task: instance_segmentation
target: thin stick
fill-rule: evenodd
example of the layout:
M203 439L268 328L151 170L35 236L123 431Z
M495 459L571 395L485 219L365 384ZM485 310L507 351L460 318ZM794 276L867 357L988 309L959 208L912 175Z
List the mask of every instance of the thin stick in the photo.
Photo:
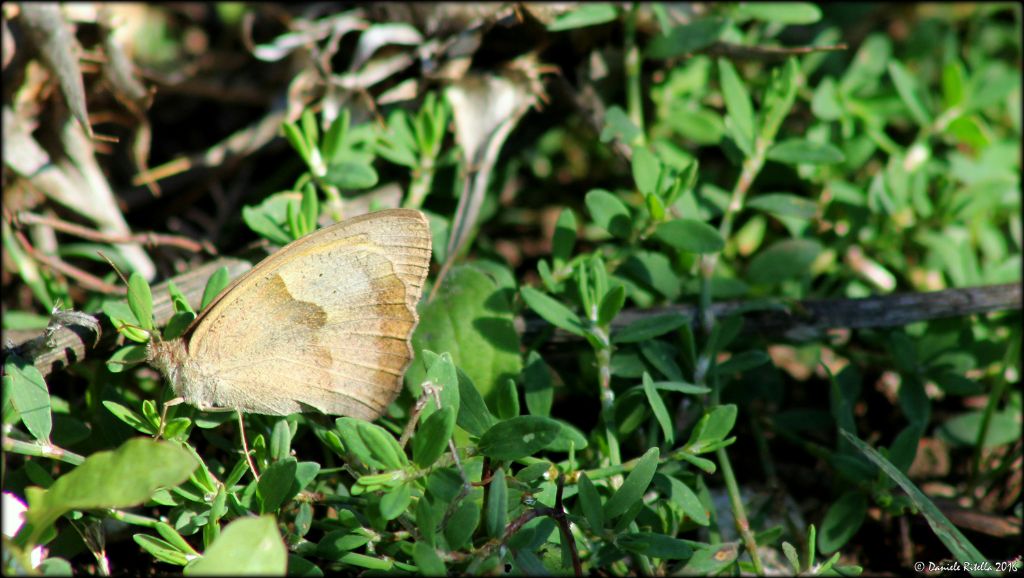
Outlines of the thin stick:
M92 241L117 244L126 243L139 243L150 247L162 245L177 247L194 253L205 252L212 255L217 255L217 250L207 241L198 242L185 237L151 232L139 232L128 234L105 233L60 219L27 212L21 212L16 217L16 223L26 225L43 225L58 231Z
M58 272L75 279L84 288L107 294L123 295L127 292L125 288L107 283L101 279L56 257L48 255L36 249L20 231L14 230L13 234L21 246L30 257Z
M762 300L755 302L744 300L714 302L708 310L716 319L733 315L742 315L745 321L743 332L796 338L819 335L831 329L854 329L898 327L915 322L1021 309L1022 284L1018 282L1008 284L949 289L934 292L902 293L854 299L818 299L802 301ZM677 314L689 318L692 325L696 324L697 307L693 305L670 305L665 307L648 309L624 309L612 322L612 334L639 320L666 314ZM530 317L526 319L524 340L550 329L550 325L542 319ZM548 342L579 341L583 338L555 328Z

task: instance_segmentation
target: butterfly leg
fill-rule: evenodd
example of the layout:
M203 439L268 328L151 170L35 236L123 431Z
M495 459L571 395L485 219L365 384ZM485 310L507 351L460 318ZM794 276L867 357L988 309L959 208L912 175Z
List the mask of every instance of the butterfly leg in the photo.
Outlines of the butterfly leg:
M243 417L241 411L236 411L239 423L241 440L245 457L250 469L256 481L259 482L260 478L250 455L250 451L248 447L245 433Z
M221 413L226 412L236 412L238 419L241 441L244 455L250 470L253 475L255 480L258 482L260 478L251 456L251 452L248 446L242 412L228 408L211 406L207 407L201 405L196 408L204 412L217 412ZM180 404L183 399L179 398L175 401Z
M168 408L185 402L184 397L176 397L164 403L162 408L160 421L158 430L154 437L154 438L159 439L163 434L167 422L166 417Z

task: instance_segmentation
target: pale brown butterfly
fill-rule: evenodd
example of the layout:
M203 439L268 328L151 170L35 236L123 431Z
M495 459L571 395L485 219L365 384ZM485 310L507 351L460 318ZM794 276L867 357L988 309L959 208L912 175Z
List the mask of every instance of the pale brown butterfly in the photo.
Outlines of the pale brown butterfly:
M146 359L169 379L176 395L202 410L226 410L273 415L313 411L372 420L380 416L401 390L403 375L412 358L411 335L418 321L416 308L429 267L432 240L426 218L418 210L394 209L371 213L325 227L287 245L229 285L191 324L179 340L150 342Z

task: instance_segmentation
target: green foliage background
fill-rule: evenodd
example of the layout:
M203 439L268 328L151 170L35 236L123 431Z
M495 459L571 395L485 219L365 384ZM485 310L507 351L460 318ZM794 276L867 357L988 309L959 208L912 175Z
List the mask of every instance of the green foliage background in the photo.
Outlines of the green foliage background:
M545 24L554 42L586 44L612 71L593 83L607 105L599 135L556 101L526 116L503 149L472 237L421 312L405 392L376 425L347 418L245 416L259 482L249 475L231 418L176 406L161 430L159 404L171 392L147 369L93 360L75 365L73 378L42 375L14 354L4 358L4 489L28 504L26 523L16 538L4 540L5 570L25 569L33 546L47 545L46 573L132 567L141 556L158 571L320 574L336 570L422 573L611 574L807 572L817 574L904 570L912 560L999 561L1015 553L1008 540L958 531L920 484L941 482L962 506L1020 521L1020 391L1020 311L829 335L764 337L745 330L741 317L700 320L669 312L627 324L615 323L625 309L744 299L753 308L799 308L798 301L1021 282L1021 11L1017 5L917 5L889 21L883 8L848 4L715 4L680 25L659 5L583 4ZM383 108L384 122L354 123L347 110L325 128L311 110L284 128L292 187L259 191L235 219L278 245L300 237L382 182L401 186L403 205L422 209L432 221L437 271L445 265L465 164L448 129L458 114L441 91L432 91L414 109ZM26 276L24 266L15 273L43 311L59 299L84 311L104 310L130 341L112 360L140 359L153 322L150 286L132 274L127 303L91 296L76 304L54 275ZM895 533L893 521L925 517L929 527L914 526L915 560L904 559L869 539L871 532ZM180 293L165 337L181 332L195 313ZM921 471L922 449L940 443L952 467ZM739 47L832 46L842 42L849 49L743 53ZM525 315L543 319L540 332L524 334L516 319ZM211 280L203 305L229 282L224 274ZM654 34L637 33L643 15L658 23ZM36 317L26 313L4 327L31 326ZM17 258L5 220L4 246Z

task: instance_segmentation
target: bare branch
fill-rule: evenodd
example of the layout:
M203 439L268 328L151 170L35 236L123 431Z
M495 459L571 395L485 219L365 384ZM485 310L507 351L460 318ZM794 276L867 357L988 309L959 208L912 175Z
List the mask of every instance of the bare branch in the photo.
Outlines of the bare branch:
M96 242L111 243L139 243L148 246L164 245L177 247L190 252L197 253L204 251L212 255L216 255L218 251L207 241L195 241L186 237L149 232L139 232L126 234L110 233L105 233L59 219L27 212L22 212L17 215L17 223L28 225L37 224L46 226L58 231Z
M1022 296L1021 283L950 289L933 292L895 294L857 299L836 299L797 301L733 301L714 303L709 310L716 319L742 313L745 319L745 331L796 338L819 335L826 330L843 328L854 329L901 326L920 321L1020 309ZM628 309L622 311L612 323L612 334L638 320L674 312L687 317L696 325L697 309L696 305L673 305L666 307L646 310ZM547 322L537 318L528 318L525 322L525 339L536 338L542 331L551 330ZM577 336L556 328L549 341L565 342L582 339Z

